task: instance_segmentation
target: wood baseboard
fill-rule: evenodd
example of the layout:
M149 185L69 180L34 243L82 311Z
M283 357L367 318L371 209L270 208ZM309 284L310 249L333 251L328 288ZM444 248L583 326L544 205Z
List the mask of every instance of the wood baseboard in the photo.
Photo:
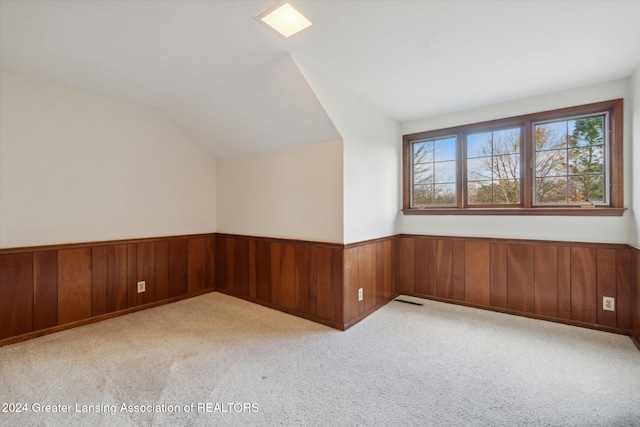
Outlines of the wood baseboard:
M624 335L631 336L631 330L612 327L606 325L602 325L578 321L567 319L563 319L551 316L547 316L515 310L471 303L467 302L444 298L418 294L406 294L409 296L446 303L495 312L546 321L595 330Z

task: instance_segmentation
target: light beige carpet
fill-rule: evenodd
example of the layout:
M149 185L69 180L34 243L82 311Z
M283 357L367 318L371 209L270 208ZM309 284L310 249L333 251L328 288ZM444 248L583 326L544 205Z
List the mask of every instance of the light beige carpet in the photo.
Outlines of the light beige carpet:
M1 426L41 425L62 426L137 425L264 425L317 426L414 425L593 426L640 425L640 353L628 337L429 301L421 307L393 301L345 333L218 293L211 294L0 348L0 401L4 410L24 409L28 412L0 412ZM69 413L43 412L68 409Z

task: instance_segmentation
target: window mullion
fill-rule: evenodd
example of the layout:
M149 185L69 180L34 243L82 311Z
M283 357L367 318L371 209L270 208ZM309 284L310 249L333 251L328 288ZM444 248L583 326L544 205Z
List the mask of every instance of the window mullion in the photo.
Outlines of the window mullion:
M457 194L457 205L459 208L466 207L466 167L465 168L466 160L466 144L464 132L458 132L456 135L457 140L456 153L457 162L456 163L456 174L457 182L456 186Z
M535 177L534 158L534 151L535 145L533 137L532 126L531 121L527 121L523 124L521 147L522 164L521 171L521 196L522 194L523 207L528 208L532 207L534 181Z

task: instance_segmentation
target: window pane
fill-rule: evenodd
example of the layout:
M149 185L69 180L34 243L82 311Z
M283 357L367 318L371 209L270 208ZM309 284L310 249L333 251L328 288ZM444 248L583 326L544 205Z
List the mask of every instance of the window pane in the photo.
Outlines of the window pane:
M567 175L567 158L566 160L567 151L563 149L561 150L554 150L538 152L536 155L536 177L563 175Z
M515 153L519 153L520 141L520 128L510 129L499 131L493 133L493 155L502 154Z
M482 158L470 159L467 162L467 176L469 181L476 181L490 179L492 178L492 161L491 157L486 157Z
M414 185L414 205L432 205L433 195L433 185Z
M569 194L568 192L569 201L574 203L581 202L604 202L605 199L604 194L603 175L580 175L578 176L573 176L569 177Z
M569 162L569 174L594 173L602 173L604 169L604 165L603 146L590 146L590 147L570 149L568 150Z
M596 116L592 117L587 117L568 121L569 146L582 146L599 145L603 144L604 124L604 116Z
M492 154L492 150L491 146L492 142L492 132L487 133L471 134L467 136L467 158L471 158L485 156L489 156Z
M493 204L516 204L520 203L520 180L500 180L494 181L493 188Z
M554 178L546 178L536 179L536 201L539 203L567 203L567 198L566 192L567 188L567 179L564 177L556 177Z
M413 163L424 163L433 161L433 141L428 141L424 142L418 142L412 144L413 150Z
M456 157L456 138L452 137L452 138L443 139L435 141L435 161L446 161L451 160L455 161Z
M492 204L493 195L492 190L492 181L482 181L480 182L469 182L467 186L468 194L468 204Z
M457 204L456 191L456 184L436 184L434 187L434 205L445 205L454 206Z
M493 176L494 179L520 179L520 158L519 154L517 155L502 155L494 157Z
M567 140L566 129L567 125L566 121L542 124L536 125L534 129L536 150L542 150L563 148L567 146Z
M433 182L433 164L418 164L414 166L414 184L429 184Z
M435 183L456 183L456 162L454 161L435 163Z
M416 142L412 144L413 174L413 194L412 203L416 206L439 206L443 205L452 206L457 206L456 185L456 150L456 136Z

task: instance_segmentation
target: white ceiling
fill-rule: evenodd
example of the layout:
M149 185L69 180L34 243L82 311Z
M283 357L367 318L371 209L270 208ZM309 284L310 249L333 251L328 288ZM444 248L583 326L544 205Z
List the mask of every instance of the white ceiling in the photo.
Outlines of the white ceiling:
M640 64L640 1L532 1L301 1L294 2L315 25L286 41L252 18L271 1L58 1L26 1L0 0L0 66L5 70L39 78L113 98L160 109L217 158L228 158L341 138L299 70L296 61L400 122L629 76Z

